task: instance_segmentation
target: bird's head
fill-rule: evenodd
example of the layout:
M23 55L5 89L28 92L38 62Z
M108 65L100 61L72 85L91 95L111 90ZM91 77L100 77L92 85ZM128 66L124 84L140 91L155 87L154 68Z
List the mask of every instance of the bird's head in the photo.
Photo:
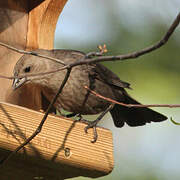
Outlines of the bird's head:
M39 73L42 73L46 71L46 64L44 60L43 62L43 59L38 58L34 56L28 55L23 55L18 61L15 66L14 69L13 73L15 78L14 79L12 87L14 90L20 87L25 84L30 83L37 83L40 81L42 81L43 77L41 76L31 76L31 75Z

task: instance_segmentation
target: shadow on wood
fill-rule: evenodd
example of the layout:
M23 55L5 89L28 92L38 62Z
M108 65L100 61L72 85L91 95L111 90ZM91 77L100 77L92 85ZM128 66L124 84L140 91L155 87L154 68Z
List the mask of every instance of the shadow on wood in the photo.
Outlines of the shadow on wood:
M86 135L84 131L85 124L81 123L62 117L49 115L41 133L37 136L19 153L8 162L5 165L0 171L0 177L8 180L11 176L15 177L19 171L20 178L25 177L28 173L30 177L39 176L49 178L67 178L79 176L94 177L98 177L110 173L113 168L113 154L112 135L109 130L101 128L97 128L99 137L96 143L91 143L93 136L93 132L91 128ZM23 142L26 138L30 136L36 128L43 117L43 113L17 106L5 103L0 103L0 148L1 146L0 153L1 159L11 151L12 151ZM9 171L10 167L13 170ZM8 178L7 177L7 171L8 173Z

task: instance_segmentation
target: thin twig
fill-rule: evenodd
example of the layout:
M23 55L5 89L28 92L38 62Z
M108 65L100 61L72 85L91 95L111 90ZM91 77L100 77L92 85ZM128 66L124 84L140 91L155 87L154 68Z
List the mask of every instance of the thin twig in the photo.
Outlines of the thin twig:
M16 153L26 145L37 135L41 132L43 125L45 122L51 109L56 101L59 95L62 91L69 77L71 72L71 68L70 68L66 70L68 71L67 72L63 81L60 86L58 91L53 99L49 105L44 115L42 120L41 121L39 125L32 135L27 139L26 139L24 143L23 143L19 146L12 152L0 162L1 166L2 165L8 161L8 159Z
M145 104L147 105L139 104L127 104L119 102L110 98L105 97L92 90L86 86L84 86L84 88L91 92L91 93L97 97L98 97L107 101L111 103L117 104L127 107L131 108L132 107L137 107L141 108L146 107L162 107L175 108L179 108L180 106L180 104Z
M137 58L138 57L153 51L159 48L165 44L166 44L170 37L173 33L179 24L180 22L180 12L179 12L176 18L173 22L168 30L161 40L159 41L155 44L143 49L139 51L134 52L122 55L114 56L102 56L90 59L88 59L84 62L85 61L79 60L79 62L74 62L74 64L71 64L71 68L72 67L76 65L85 64L85 62L87 63L92 63L106 61L124 60Z
M103 46L101 45L98 46L99 52L90 52L85 55L86 60L87 58L91 58L97 56L101 56L105 53L107 53L107 48L105 43Z
M2 42L0 42L0 45L16 52L21 53L19 54L24 54L36 56L47 59L54 61L63 65L66 65L64 62L59 59L44 55L33 51L27 51L20 49L18 49L14 47L9 45Z
M8 76L0 75L0 78L7 79L11 80L15 78L14 76Z

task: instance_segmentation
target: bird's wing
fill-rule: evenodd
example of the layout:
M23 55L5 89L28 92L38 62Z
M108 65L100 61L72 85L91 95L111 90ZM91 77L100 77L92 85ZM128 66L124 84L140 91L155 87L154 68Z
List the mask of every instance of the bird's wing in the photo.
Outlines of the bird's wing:
M119 79L120 78L116 75L110 70L101 64L97 63L94 64L81 66L81 67L86 69L88 72L92 73L95 78L113 87L118 89L127 88L131 89L130 86L130 84ZM85 53L84 53L80 51L63 49L58 49L56 50L50 50L49 52L53 53L53 56L60 59L64 59L62 60L66 63L70 63L74 61L78 60L85 56ZM48 52L47 50L44 52ZM43 51L45 50L40 50Z
M131 89L130 86L130 84L119 79L120 78L116 75L114 73L104 66L100 64L96 64L95 68L94 69L96 73L96 77L95 78L114 87L115 88L120 89L124 88L128 88Z

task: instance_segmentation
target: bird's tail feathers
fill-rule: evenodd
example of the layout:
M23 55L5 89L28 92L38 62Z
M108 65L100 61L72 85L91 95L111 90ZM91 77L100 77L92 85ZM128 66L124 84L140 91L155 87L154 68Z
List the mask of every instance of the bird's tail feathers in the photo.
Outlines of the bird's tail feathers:
M112 110L110 112L112 116L114 123L116 127L121 127L123 126L125 122L130 126L141 126L151 122L159 122L163 121L167 119L167 117L151 109L144 107L127 107L116 104ZM126 99L124 103L129 104L141 104L132 98L127 94L125 95Z

